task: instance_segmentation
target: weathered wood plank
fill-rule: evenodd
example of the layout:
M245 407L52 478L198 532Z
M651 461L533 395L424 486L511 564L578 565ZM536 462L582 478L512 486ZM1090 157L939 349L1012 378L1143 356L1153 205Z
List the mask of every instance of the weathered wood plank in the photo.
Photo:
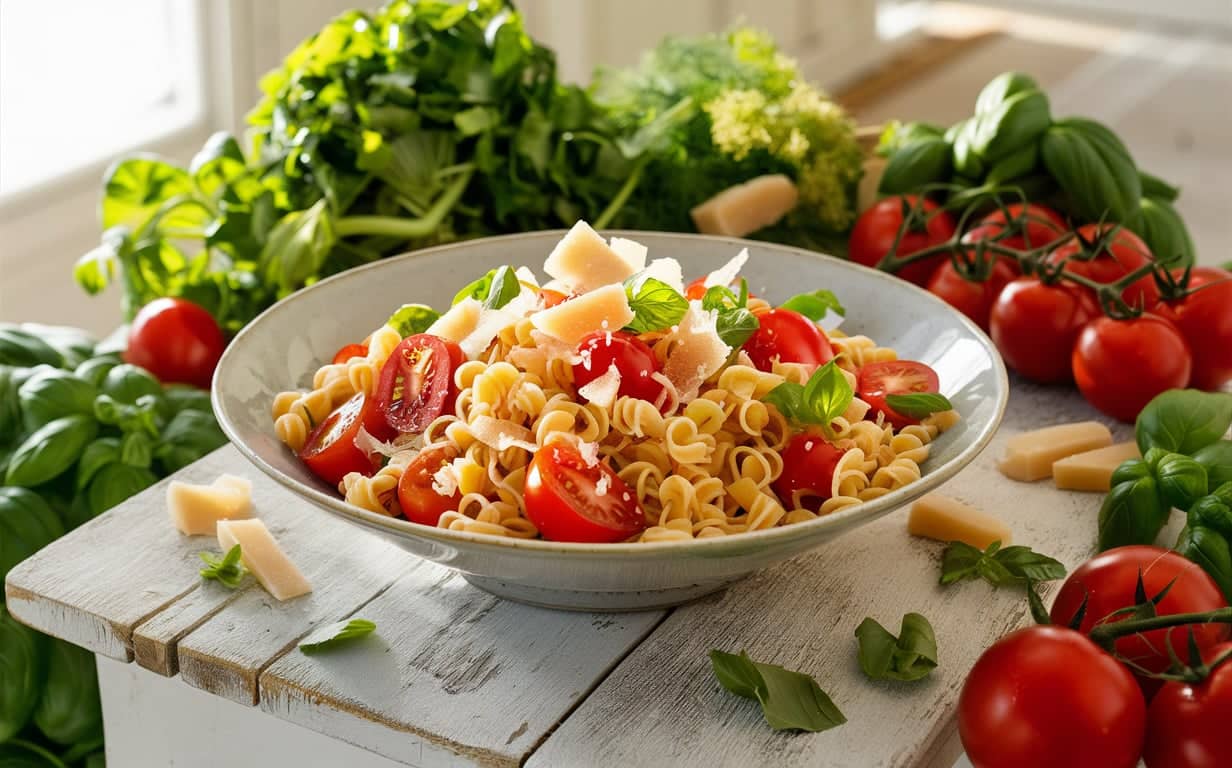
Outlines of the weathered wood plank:
M261 709L397 760L420 766L468 764L517 765L621 658L658 624L664 612L606 615L557 612L500 600L467 584L458 574L425 562L355 614L377 622L376 635L326 655L306 656L295 649L275 662L261 675Z
M909 537L901 512L846 535L830 545L733 586L727 592L677 610L601 684L528 761L530 766L604 764L705 766L766 764L785 766L935 766L955 757L953 710L965 676L980 653L997 638L1029 619L1021 591L968 582L941 588L936 583L941 545ZM1071 390L1037 387L1015 380L1005 423L990 448L941 491L1009 520L1017 543L1033 545L1072 566L1091 554L1100 495L1056 491L1049 480L1026 485L1006 480L993 467L1006 439L1019 432L1061 422L1100 417ZM755 704L725 692L714 679L707 654L711 648L747 652L754 658L812 674L848 717L848 723L826 733L789 735L769 730ZM869 683L858 670L854 629L868 615L896 633L903 613L918 611L930 619L938 635L940 666L927 680L912 684ZM1129 430L1120 425L1114 430L1123 437Z

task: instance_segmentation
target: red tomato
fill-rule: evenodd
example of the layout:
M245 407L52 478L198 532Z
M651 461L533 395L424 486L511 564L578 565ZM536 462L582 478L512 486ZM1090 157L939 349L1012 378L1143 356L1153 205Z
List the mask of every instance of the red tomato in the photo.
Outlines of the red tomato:
M1011 266L1011 260L997 258L986 281L974 282L962 277L949 259L940 265L928 283L927 289L960 311L987 332L991 307L1005 286L1015 278L1015 268Z
M225 346L223 334L213 317L201 307L186 300L175 298L159 298L147 304L137 313L130 330L127 348L123 354L125 362L145 368L163 383L185 383L209 390L214 370Z
M1131 423L1151 399L1166 390L1187 387L1193 365L1190 348L1178 329L1160 316L1145 314L1125 321L1100 316L1084 328L1073 351L1071 368L1078 387L1088 401L1106 415Z
M340 364L345 363L351 359L357 357L365 357L368 353L368 347L363 344L348 344L339 349L332 361L333 364Z
M399 505L404 516L412 522L435 527L443 513L456 510L461 501L461 494L456 492L451 496L442 496L433 489L435 473L458 456L458 451L451 446L443 446L419 453L404 470L397 487Z
M1060 238L1068 229L1065 221L1057 212L1045 206L1032 203L1014 203L998 209L981 219L979 226L967 233L969 235L977 229L986 229L985 235L999 233L1010 227L1016 229L1018 233L1003 238L997 242L1005 247L1020 251L1027 251L1045 246Z
M575 448L554 443L542 447L536 452L525 479L524 494L527 516L546 540L565 542L610 543L622 541L638 534L646 527L645 515L633 492L610 467L601 462L589 467Z
M375 468L371 457L356 446L355 441L361 426L378 437L382 413L374 401L360 392L331 412L310 434L299 456L311 471L323 480L335 486L350 472L358 472L367 475Z
M792 495L797 491L806 491L810 493L801 499L802 503L817 502L814 507L832 496L832 485L835 468L844 451L835 446L818 434L804 433L794 436L782 454L783 468L781 475L774 482L774 489L780 500L790 509L795 503Z
M866 266L876 267L891 249L904 222L903 207L917 206L917 196L889 196L875 204L859 216L849 238L849 259ZM924 249L950 240L956 233L955 222L948 212L939 210L939 206L931 200L924 200L921 206L928 221L919 223L903 235L897 249L897 256L905 257ZM939 264L947 258L945 253L906 265L895 274L902 278L923 287Z
M573 366L574 384L580 388L606 373L614 365L621 376L618 395L638 398L655 404L664 391L663 385L650 377L661 369L651 349L634 335L623 331L606 332L600 331L585 336L579 344L578 353L585 359Z
M1080 255L1082 248L1077 239L1072 239L1051 252L1046 259L1049 264L1058 264L1066 259L1065 272L1086 277L1099 283L1112 283L1152 261L1153 257L1147 245L1136 235L1122 227L1102 249L1091 259L1082 259ZM1152 306L1160 296L1153 276L1148 275L1136 281L1122 292L1123 299L1132 306L1141 305L1145 307ZM1108 224L1102 225L1088 224L1076 230L1078 236L1088 241L1096 241L1102 232L1112 229L1115 225Z
M834 357L833 349L826 334L813 322L805 316L793 311L784 309L767 309L754 313L759 322L759 327L742 347L757 368L764 371L770 371L774 361L800 363L818 366L823 365Z
M570 296L559 291L548 289L540 289L539 294L540 301L542 302L543 308L550 308L558 305L568 300Z
M688 300L699 300L703 299L708 289L705 285L707 275L697 278L686 286L685 295ZM727 286L739 295L739 280L736 280L734 284ZM750 293L748 298L757 298L754 294Z
M1037 382L1048 383L1067 381L1072 377L1071 355L1079 335L1086 324L1099 315L1100 311L1090 292L1078 286L1062 283L1047 285L1032 277L1023 277L1010 283L993 304L990 314L990 335L1007 364L1024 377Z
M870 404L869 416L874 417L878 411L897 429L919 423L919 420L898 413L887 404L886 397L892 395L919 393L937 393L939 389L939 380L935 370L923 363L905 360L868 363L859 369L857 379L857 390L859 398Z
M1193 368L1189 386L1215 392L1232 379L1232 280L1232 272L1213 267L1196 267L1191 272L1189 289L1208 286L1177 301L1157 303L1151 311L1173 323L1187 342L1192 356Z
M1137 580L1141 571L1146 595L1152 598L1175 580L1172 587L1156 608L1158 615L1164 615L1214 610L1227 605L1219 587L1200 566L1170 550L1146 545L1117 547L1102 553L1082 564L1069 576L1058 593L1050 613L1053 624L1068 626L1086 597L1087 605L1079 631L1087 633L1097 624L1116 611L1134 605ZM1170 665L1167 642L1184 658L1187 627L1158 630L1121 638L1116 641L1116 650L1119 655L1152 672L1162 672ZM1229 637L1229 624L1209 624L1195 627L1195 636L1200 648L1209 648ZM1140 676L1139 681L1148 696L1159 688L1160 681Z
M453 378L454 371L466 358L456 343L428 334L417 334L404 339L392 353L382 369L376 397L390 427L401 433L421 433L434 419L453 408L457 393Z
M1228 733L1228 725L1232 720L1232 663L1225 661L1217 666L1209 677L1200 683L1173 681L1166 682L1150 704L1147 715L1147 732L1143 758L1148 768L1217 768L1232 766L1232 740ZM1203 651L1203 661L1208 664L1232 650L1232 644L1223 644ZM1188 660L1182 651L1181 658Z
M958 723L960 738L971 763L980 768L1135 768L1141 753L1146 716L1144 699L1128 670L1083 635L1059 626L1030 626L1007 635L986 650L969 673L959 698Z

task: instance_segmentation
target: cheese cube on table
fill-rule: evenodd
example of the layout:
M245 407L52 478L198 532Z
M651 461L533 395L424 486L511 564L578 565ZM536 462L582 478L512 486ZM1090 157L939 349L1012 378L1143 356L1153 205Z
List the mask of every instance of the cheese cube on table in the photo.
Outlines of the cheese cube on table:
M1130 441L1069 456L1054 463L1052 468L1054 481L1058 489L1099 492L1108 492L1111 487L1111 477L1116 468L1126 460L1141 457L1137 443Z
M1054 463L1066 457L1112 445L1111 431L1103 424L1091 421L1058 425L1017 435L1007 442L1004 456L997 464L999 470L1006 476L1012 479L1026 482L1039 480L1051 476Z
M914 503L911 509L908 522L908 530L910 534L946 542L959 541L982 550L987 548L993 541L999 541L1003 547L1011 544L1011 532L1006 524L991 515L943 495L933 493L924 496Z
M215 535L217 523L222 520L249 517L252 483L245 478L223 474L210 485L191 484L173 480L167 487L167 505L172 522L183 533L189 535Z
M777 222L797 205L799 197L796 185L785 174L773 174L758 177L727 189L692 209L691 216L700 233L742 237Z
M245 520L220 521L217 526L218 541L223 551L228 551L237 544L241 547L242 562L264 588L276 599L283 601L312 592L312 586L280 547L267 528L264 522L258 519Z

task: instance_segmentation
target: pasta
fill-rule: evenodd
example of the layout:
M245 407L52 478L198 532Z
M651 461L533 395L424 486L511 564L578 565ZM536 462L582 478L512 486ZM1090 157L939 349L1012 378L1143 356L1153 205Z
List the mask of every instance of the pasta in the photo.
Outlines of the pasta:
M603 541L661 542L721 537L806 522L882 497L919 480L934 440L961 420L954 410L935 410L915 419L894 412L880 400L850 397L862 367L898 360L897 353L865 336L831 332L836 407L822 421L777 397L794 386L802 394L818 375L819 365L775 358L762 371L742 349L733 350L717 330L717 312L768 309L771 305L760 297L738 308L736 294L716 308L694 300L678 323L635 334L599 321L578 341L567 338L574 331L543 319L547 310L529 271L520 269L507 306L485 307L460 339L445 315L423 333L407 337L389 324L375 330L365 342L366 354L319 367L308 390L278 393L271 408L275 434L315 472L337 484L343 499L359 508L463 532L515 538L567 538L541 501L554 471L569 479L559 499L581 487L591 508L630 514ZM344 474L314 458L339 449L352 464ZM428 413L413 429L394 428L414 408ZM708 329L722 355L712 355L696 339ZM572 525L580 531L611 523L591 517ZM349 420L330 418L344 406L352 410ZM612 348L638 362L626 365ZM567 288L569 274L552 275ZM343 450L322 443L342 439ZM316 429L329 418L332 430Z

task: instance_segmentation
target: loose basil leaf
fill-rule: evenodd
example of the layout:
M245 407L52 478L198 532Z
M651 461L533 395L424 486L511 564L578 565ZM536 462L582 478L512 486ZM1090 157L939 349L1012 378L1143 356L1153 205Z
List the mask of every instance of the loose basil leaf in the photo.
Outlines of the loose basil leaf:
M845 316L846 311L833 292L825 289L820 289L809 293L796 295L781 304L779 308L791 310L803 315L815 322L822 320L829 311L841 316Z
M220 557L210 552L200 552L199 557L207 565L200 570L200 575L207 580L216 580L229 589L235 589L239 587L248 572L241 561L242 554L240 545L236 544Z
M21 624L11 617L4 606L0 603L0 743L7 741L18 734L25 727L41 695L45 678L48 638Z
M376 628L376 623L360 618L353 618L348 620L335 623L312 633L297 645L304 654L312 654L330 650L371 634Z
M1192 458L1180 454L1170 453L1165 455L1154 464L1160 494L1164 501L1174 507L1187 510L1193 502L1207 493L1208 487L1208 479L1204 467Z
M854 394L845 376L832 360L817 369L804 386L791 382L784 382L765 395L762 400L773 405L788 419L800 424L817 424L826 429L844 412L853 399Z
M1063 564L1051 557L1035 552L1026 546L1016 545L1002 549L999 541L995 541L982 551L961 541L952 541L943 552L940 583L945 585L967 578L979 577L997 587L1065 578L1066 570Z
M50 481L68 470L80 457L87 446L97 435L98 425L90 416L72 415L51 421L26 438L19 446L11 458L5 477L5 485L32 487Z
M630 308L634 313L634 319L625 327L635 333L641 333L665 329L678 324L689 308L688 300L669 285L639 272L626 280L624 284Z
M161 396L163 388L159 381L151 374L142 368L122 362L109 370L100 388L102 393L123 404L135 404L139 398L146 395Z
M757 331L760 326L758 319L753 313L742 307L718 311L716 322L716 332L722 342L734 350L738 350Z
M104 734L95 661L92 653L75 645L53 638L50 642L46 678L43 692L32 714L33 723L51 741L64 745L100 740Z
M1192 454L1192 458L1204 467L1207 473L1208 485L1208 493L1213 493L1218 488L1226 483L1232 482L1232 441L1226 440L1218 440Z
M1190 455L1222 438L1232 423L1232 394L1203 392L1191 389L1167 391L1152 399L1138 416L1136 427L1136 436L1140 451L1145 455L1154 446L1171 452Z
M1161 497L1156 479L1149 475L1133 480L1117 482L1118 473L1124 474L1124 463L1113 475L1114 485L1102 503L1098 519L1099 551L1132 544L1149 544L1153 542L1166 522L1171 508Z
M174 473L226 444L226 437L217 424L212 414L193 410L184 410L176 414L163 430L160 438L154 449L154 455L166 474Z
M1216 532L1208 528L1186 526L1180 533L1175 548L1178 553L1201 566L1220 588L1227 600L1232 601L1232 556L1227 539Z
M514 270L508 266L501 266L495 271L490 288L484 300L484 307L490 309L500 309L519 296L522 288Z
M64 534L64 528L58 516L40 495L23 488L11 487L0 487L0 584L10 569L54 540Z
M743 697L758 700L768 724L775 730L800 730L814 732L824 731L845 723L846 719L812 677L777 666L754 662L743 652L737 656L712 649L710 656L715 675L726 689Z
M917 613L907 613L902 620L900 634L897 638L872 618L866 617L855 631L858 642L858 658L861 669L871 680L888 680L911 681L922 679L937 667L937 648L934 630L926 618Z
M424 333L441 315L430 307L422 304L403 304L389 319L386 324L395 330L404 338L417 334Z
M103 467L95 474L88 487L85 495L91 517L95 517L157 482L158 478L148 469L137 467L122 463L113 463Z
M472 298L481 302L486 300L491 288L493 279L496 273L497 269L491 269L484 275L461 289L452 300L451 305L455 305L468 298Z
M934 413L948 411L953 409L951 402L943 395L936 393L913 393L909 394L888 394L885 399L888 406L900 414L913 418L924 418Z

